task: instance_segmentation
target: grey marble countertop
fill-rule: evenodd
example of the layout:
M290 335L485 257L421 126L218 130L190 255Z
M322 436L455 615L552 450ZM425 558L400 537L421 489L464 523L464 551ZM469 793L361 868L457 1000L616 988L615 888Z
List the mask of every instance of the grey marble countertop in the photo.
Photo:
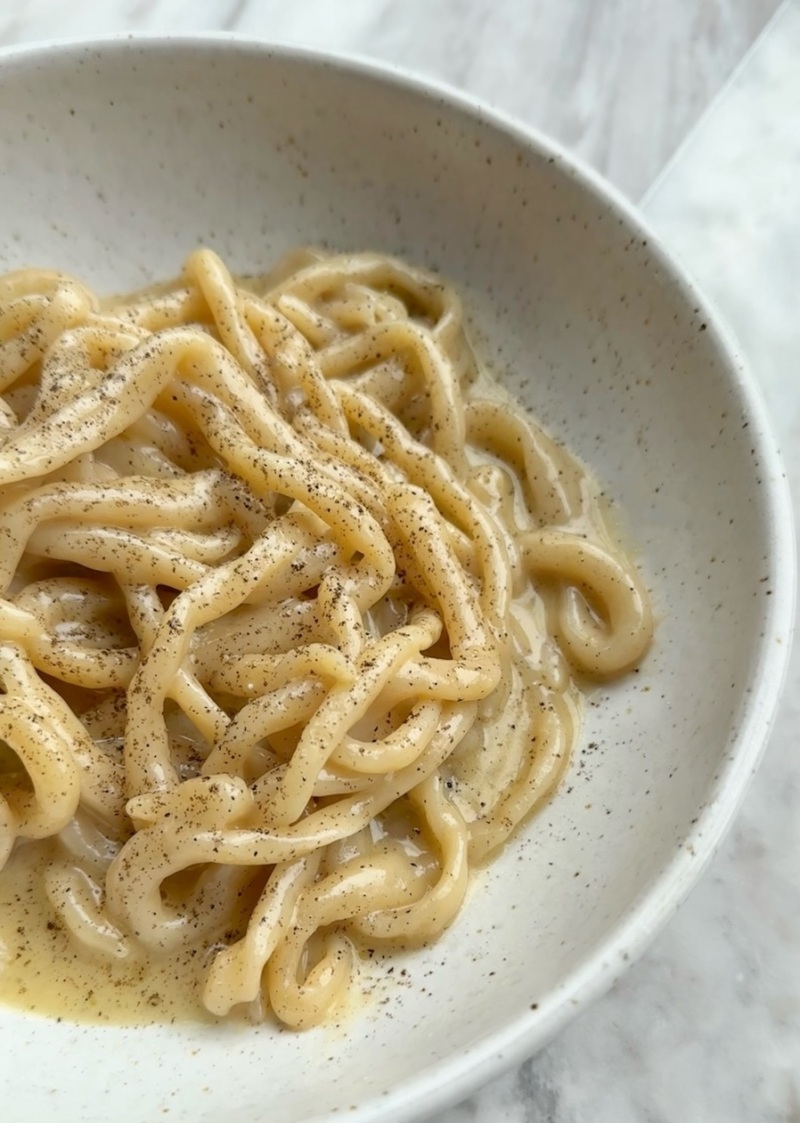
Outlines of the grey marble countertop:
M800 0L715 0L417 0L192 0L4 0L0 7L0 45L57 37L137 30L185 32L227 29L259 37L384 59L464 88L550 134L603 173L633 200L718 306L739 339L771 408L796 502L800 495ZM445 1123L800 1123L800 755L795 750L800 721L800 654L795 650L784 699L765 759L735 826L692 896L651 948L616 987L535 1057L436 1119Z

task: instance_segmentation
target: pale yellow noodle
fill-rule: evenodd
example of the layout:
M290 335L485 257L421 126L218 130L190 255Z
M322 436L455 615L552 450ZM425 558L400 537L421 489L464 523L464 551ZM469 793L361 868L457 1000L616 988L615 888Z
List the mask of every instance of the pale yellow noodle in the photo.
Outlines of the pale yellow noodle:
M84 284L60 274L30 268L0 279L0 871L27 847L41 847L44 891L71 940L99 963L131 964L132 980L148 957L195 955L204 1006L216 1017L265 1002L286 1025L303 1029L331 1017L358 971L360 951L434 940L459 915L473 865L489 857L549 794L565 771L580 725L580 696L569 669L604 679L634 666L649 646L654 624L642 578L617 545L584 467L481 375L464 333L459 299L439 278L380 254L297 253L264 278L237 280L216 253L199 248L176 281L127 298L100 301Z

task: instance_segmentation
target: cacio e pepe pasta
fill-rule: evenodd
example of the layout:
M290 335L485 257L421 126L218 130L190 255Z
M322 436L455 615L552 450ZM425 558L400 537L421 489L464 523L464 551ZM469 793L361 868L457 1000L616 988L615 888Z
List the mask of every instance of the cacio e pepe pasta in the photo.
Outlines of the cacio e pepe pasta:
M579 678L619 675L640 661L652 639L652 615L642 580L610 530L592 476L494 383L468 347L457 294L437 277L383 255L298 252L265 277L235 279L214 252L192 253L179 280L124 299L100 300L81 281L32 268L0 278L0 867L1 939L10 951L0 973L0 995L26 1003L22 948L35 938L26 904L41 894L37 926L58 933L61 960L83 963L95 997L109 978L152 1005L147 964L179 964L198 1004L217 1017L242 1008L302 1029L329 1018L356 974L361 950L434 940L459 914L473 866L490 857L563 775L581 718Z

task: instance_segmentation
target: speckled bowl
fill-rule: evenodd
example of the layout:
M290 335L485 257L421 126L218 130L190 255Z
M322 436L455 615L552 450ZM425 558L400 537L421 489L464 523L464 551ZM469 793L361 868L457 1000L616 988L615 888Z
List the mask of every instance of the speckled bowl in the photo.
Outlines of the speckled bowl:
M660 620L655 647L639 673L593 697L582 743L561 791L475 883L467 910L436 947L403 957L404 980L376 975L373 996L341 1026L297 1035L263 1027L188 1025L140 1029L88 1028L0 1012L4 1121L57 1117L63 1123L181 1121L407 1120L454 1100L538 1047L611 983L660 928L695 882L738 806L765 742L789 649L793 588L791 513L781 469L754 386L708 308L624 201L555 147L459 96L369 66L229 39L119 40L96 44L48 46L7 54L0 59L0 264L41 263L84 274L100 289L121 291L173 273L197 242L211 243L242 271L255 271L298 242L387 250L439 269L460 286L484 353L525 402L590 463L622 509L630 538L640 550Z

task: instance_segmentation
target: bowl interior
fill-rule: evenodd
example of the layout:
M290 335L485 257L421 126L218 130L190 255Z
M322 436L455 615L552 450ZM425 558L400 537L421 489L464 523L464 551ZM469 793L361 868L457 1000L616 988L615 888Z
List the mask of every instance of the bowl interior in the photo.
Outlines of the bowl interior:
M589 463L621 509L624 532L641 556L659 618L656 646L638 673L592 696L581 745L561 790L473 886L468 908L436 947L402 957L392 977L376 969L372 994L337 1027L296 1035L272 1028L183 1026L130 1030L57 1024L1 1011L8 1102L27 1118L46 1111L56 1089L63 1119L151 1119L168 1107L171 1120L268 1119L288 1123L355 1108L352 1117L404 1118L466 1091L501 1063L543 1041L585 998L607 985L687 889L738 799L764 737L780 676L780 613L790 595L790 549L782 525L776 463L758 411L706 311L625 209L557 153L440 94L360 68L240 43L191 42L132 41L34 51L5 57L0 70L0 265L42 264L81 274L100 291L124 291L173 274L196 244L210 244L241 272L255 272L298 243L390 251L440 271L462 290L478 348L525 404ZM31 1086L28 1059L31 1050L48 1050L38 1089Z

